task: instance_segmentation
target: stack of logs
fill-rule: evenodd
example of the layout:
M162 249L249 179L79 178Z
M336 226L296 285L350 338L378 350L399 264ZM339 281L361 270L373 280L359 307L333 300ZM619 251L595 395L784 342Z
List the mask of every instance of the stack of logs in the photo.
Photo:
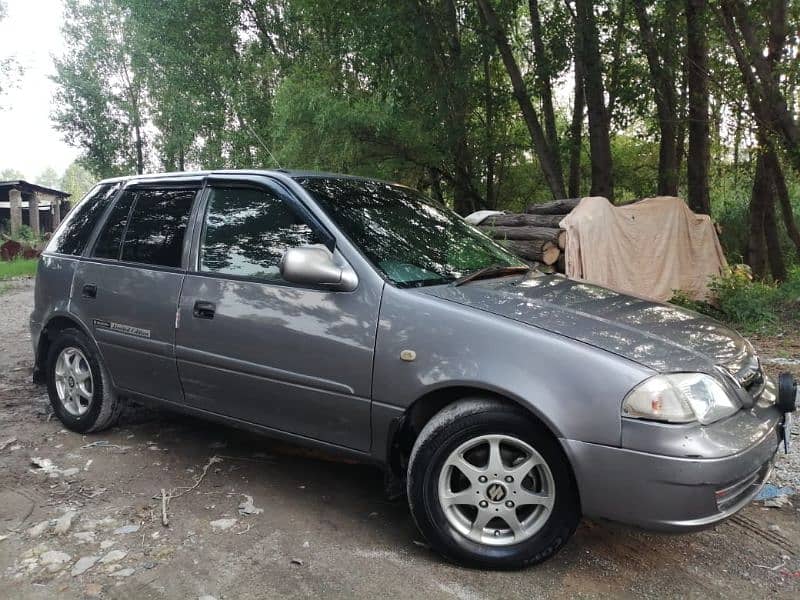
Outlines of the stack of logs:
M530 205L523 214L501 214L489 216L478 227L485 233L502 244L512 252L527 262L535 262L551 266L561 273L565 272L564 253L566 242L566 232L559 228L560 221L579 204L580 199L562 199L546 203Z

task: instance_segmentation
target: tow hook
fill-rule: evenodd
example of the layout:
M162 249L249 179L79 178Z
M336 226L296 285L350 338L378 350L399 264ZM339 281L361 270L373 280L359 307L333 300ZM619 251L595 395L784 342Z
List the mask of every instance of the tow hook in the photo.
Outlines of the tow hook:
M781 425L784 447L784 451L788 454L790 448L791 428L792 413L796 410L797 405L798 387L798 383L791 373L781 373L778 379L778 392L777 405L780 410L785 413L783 424Z

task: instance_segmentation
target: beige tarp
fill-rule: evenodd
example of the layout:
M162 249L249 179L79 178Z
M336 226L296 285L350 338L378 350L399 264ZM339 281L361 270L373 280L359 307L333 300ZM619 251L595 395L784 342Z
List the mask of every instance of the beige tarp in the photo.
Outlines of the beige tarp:
M715 229L708 216L693 213L681 198L669 197L649 198L626 206L616 207L603 197L588 197L582 199L579 205L561 221L561 227L567 231L566 258L566 274L572 278L584 280L638 296L664 301L672 297L674 290L682 290L695 299L706 299L710 277L721 273L726 263Z

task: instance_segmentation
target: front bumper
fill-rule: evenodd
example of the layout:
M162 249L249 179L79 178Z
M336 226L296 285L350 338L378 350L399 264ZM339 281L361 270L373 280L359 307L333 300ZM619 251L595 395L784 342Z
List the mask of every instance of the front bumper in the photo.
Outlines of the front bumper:
M657 530L686 531L708 527L736 513L753 499L768 476L781 439L781 425L785 416L775 407L762 410L762 416L769 425L758 440L745 448L723 457L703 458L672 456L569 440L561 440L575 472L583 512L586 516L605 518Z

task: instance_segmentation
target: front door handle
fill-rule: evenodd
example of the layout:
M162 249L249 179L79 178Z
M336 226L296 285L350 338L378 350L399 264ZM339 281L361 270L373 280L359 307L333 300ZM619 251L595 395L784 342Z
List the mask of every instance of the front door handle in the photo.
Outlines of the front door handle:
M96 298L97 292L97 285L93 284L85 284L82 288L82 297L92 299Z
M215 312L215 304L211 302L198 300L194 303L193 314L194 318L209 319L213 319Z

